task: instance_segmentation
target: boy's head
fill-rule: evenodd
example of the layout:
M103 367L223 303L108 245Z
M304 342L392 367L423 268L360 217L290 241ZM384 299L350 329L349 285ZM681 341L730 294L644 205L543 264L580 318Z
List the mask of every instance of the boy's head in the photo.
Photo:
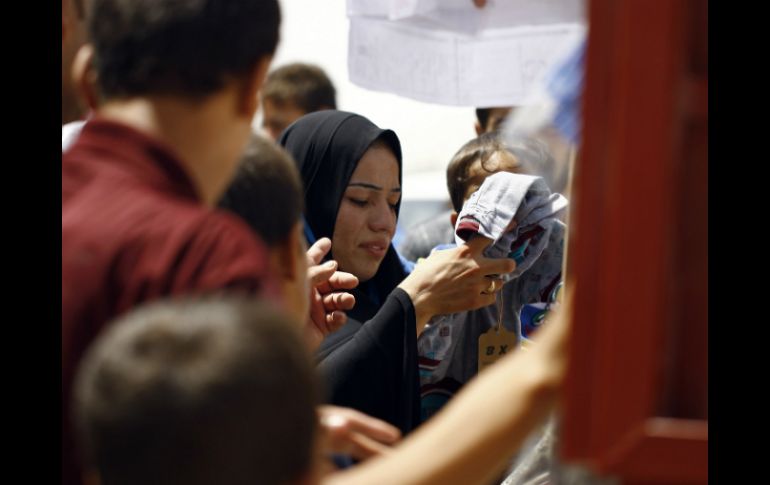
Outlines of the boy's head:
M211 296L205 299L158 302L137 309L112 323L90 348L80 366L75 388L75 416L87 462L104 484L187 485L205 484L242 485L257 483L280 484L312 479L314 472L318 392L313 365L296 329L287 317L262 302Z
M217 92L227 83L234 81L249 81L260 68L266 71L278 42L280 14L277 0L92 0L88 20L90 38L94 45L94 62L101 94L107 99L114 99L153 95L175 95L196 99Z
M235 175L219 203L219 207L229 210L241 218L256 232L269 248L273 271L281 276L284 297L287 307L298 321L304 322L308 315L310 292L306 276L307 272L306 245L301 218L303 207L302 182L297 169L290 156L283 148L260 136L252 135Z
M447 168L447 185L455 214L452 221L461 210L464 203L481 185L488 176L501 171L505 171L513 173L529 173L523 169L519 160L507 146L497 133L491 132L482 135L468 142L454 155Z
M263 112L263 126L271 137L276 140L287 126L305 114L325 109L336 109L336 96L335 89L331 81L324 71L318 66L301 63L294 63L277 68L269 74L261 91Z

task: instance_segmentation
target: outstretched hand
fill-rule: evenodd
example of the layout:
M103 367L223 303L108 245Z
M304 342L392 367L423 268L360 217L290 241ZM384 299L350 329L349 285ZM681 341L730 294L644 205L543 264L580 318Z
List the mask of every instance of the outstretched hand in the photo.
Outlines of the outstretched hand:
M308 325L310 332L311 347L315 349L327 335L341 328L348 319L344 311L352 309L355 303L355 298L352 294L342 291L354 288L358 285L358 279L353 275L345 272L337 271L337 262L333 260L320 264L323 258L331 249L331 241L327 238L321 238L312 245L307 251L308 267L308 278L310 289L310 313Z
M388 423L360 412L354 409L329 405L318 406L318 411L325 444L325 452L330 453L349 455L358 460L362 460L389 452L392 446L401 439L401 433L399 429Z

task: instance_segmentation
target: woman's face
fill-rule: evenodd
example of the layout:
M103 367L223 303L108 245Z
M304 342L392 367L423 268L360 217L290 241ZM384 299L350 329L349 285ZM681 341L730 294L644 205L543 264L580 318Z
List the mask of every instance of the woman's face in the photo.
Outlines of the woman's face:
M337 214L332 241L332 253L341 270L354 274L362 282L371 279L376 273L388 249L395 232L397 219L395 208L401 196L398 162L391 150L384 145L375 144L366 151L354 171L344 194Z

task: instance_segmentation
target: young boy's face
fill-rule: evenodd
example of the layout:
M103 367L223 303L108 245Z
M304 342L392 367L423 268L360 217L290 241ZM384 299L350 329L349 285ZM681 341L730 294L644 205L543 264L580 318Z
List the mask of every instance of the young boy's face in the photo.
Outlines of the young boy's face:
M284 129L296 120L307 113L292 102L278 103L269 98L264 98L262 101L263 119L262 123L263 127L272 140L277 140L280 136Z
M464 196L464 201L467 201L474 192L477 191L487 177L495 173L503 171L513 173L526 173L513 155L506 151L498 151L485 162L483 168L480 160L478 160L471 165L468 170L469 180Z

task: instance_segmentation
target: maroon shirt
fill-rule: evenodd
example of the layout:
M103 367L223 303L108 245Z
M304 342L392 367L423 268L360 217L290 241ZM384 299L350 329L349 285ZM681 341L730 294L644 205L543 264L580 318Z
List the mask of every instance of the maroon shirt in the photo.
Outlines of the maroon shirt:
M78 363L88 346L106 323L140 303L170 295L195 294L230 288L276 296L277 285L268 276L267 256L263 247L248 227L234 216L204 207L182 164L160 143L125 125L96 118L87 123L77 141L62 157L62 321L63 483L76 483L72 437L69 431L71 388Z

